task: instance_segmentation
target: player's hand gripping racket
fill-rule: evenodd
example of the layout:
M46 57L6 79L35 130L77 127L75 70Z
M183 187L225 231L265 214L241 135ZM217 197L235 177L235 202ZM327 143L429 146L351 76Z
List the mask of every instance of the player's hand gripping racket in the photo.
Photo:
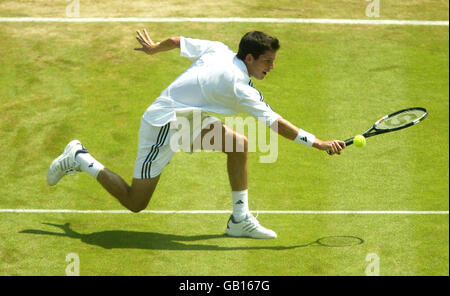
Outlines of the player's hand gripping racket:
M371 137L377 135L395 131L403 129L414 125L418 123L427 117L428 113L425 108L417 107L400 110L390 114L383 117L374 123L373 126L362 134L365 138ZM354 138L350 138L345 141L346 146L352 145ZM329 155L332 152L327 151Z

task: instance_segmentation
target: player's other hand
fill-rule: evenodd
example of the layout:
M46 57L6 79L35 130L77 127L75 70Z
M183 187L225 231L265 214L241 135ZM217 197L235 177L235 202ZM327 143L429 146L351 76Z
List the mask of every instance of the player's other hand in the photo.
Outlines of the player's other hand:
M341 154L341 150L345 148L346 146L344 141L338 140L334 140L324 141L317 139L316 139L313 145L313 147L317 148L317 149L326 151L331 155L336 154L340 155Z
M137 35L136 38L138 42L142 45L142 48L136 48L133 50L141 51L145 52L147 54L151 54L155 53L155 49L158 44L158 43L155 44L151 39L145 29L143 29L143 33L139 32L141 31L139 30L136 31Z

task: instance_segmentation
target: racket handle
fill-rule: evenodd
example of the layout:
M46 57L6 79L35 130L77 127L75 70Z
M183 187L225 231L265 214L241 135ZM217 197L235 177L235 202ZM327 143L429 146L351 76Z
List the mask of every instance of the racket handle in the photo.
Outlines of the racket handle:
M348 139L344 141L346 146L352 145L353 143L354 138L349 138L351 139ZM331 155L331 151L329 150L327 150L327 152L330 156Z

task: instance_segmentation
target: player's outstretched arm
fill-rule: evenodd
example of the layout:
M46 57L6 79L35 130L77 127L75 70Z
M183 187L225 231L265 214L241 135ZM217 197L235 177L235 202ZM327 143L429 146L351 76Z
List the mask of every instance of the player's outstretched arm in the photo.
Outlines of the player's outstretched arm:
M172 37L168 38L163 41L155 43L152 40L144 28L142 34L138 29L136 39L143 46L140 48L136 48L133 50L142 51L148 54L154 54L160 52L171 50L180 47L180 37Z
M331 140L325 141L321 140L310 134L298 128L288 121L282 118L280 118L270 127L282 136L288 139L319 149L319 150L330 151L330 154L340 154L340 151L345 148L345 142L340 140Z

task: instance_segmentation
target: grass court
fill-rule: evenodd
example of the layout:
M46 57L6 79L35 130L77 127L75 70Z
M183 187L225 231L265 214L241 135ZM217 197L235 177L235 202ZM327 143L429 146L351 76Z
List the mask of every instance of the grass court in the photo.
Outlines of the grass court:
M379 275L449 275L449 26L402 26L244 23L0 23L0 166L0 275L65 275L67 253L79 254L81 275L342 275L363 276L368 266L367 255L374 253L379 257ZM341 156L333 156L278 138L278 161L268 164L258 162L261 152L249 154L249 202L251 211L448 211L443 214L291 214L260 213L258 219L263 225L276 231L279 238L272 240L237 239L224 236L229 213L183 214L144 213L134 214L94 213L22 213L1 211L7 209L123 210L118 202L85 173L66 177L55 187L47 186L45 179L48 166L71 139L79 139L101 163L131 181L136 154L140 118L159 93L190 65L189 60L179 56L179 50L148 56L132 50L136 47L135 30L146 28L154 41L175 35L221 41L236 51L240 39L247 31L258 30L277 36L281 43L274 69L263 81L252 81L273 109L291 122L323 139L345 139L362 132L382 116L400 109L418 106L428 108L429 116L421 124L395 133L369 138L365 148L348 147ZM368 19L365 14L366 1L248 1L235 0L222 2L198 0L193 8L184 1L96 1L80 0L80 17L223 17L330 18ZM200 152L195 154L177 153L164 172L147 210L161 211L231 210L231 196L226 169L226 156L219 153ZM381 0L380 19L448 20L448 1L397 1L393 4ZM66 1L0 1L0 17L65 17ZM342 247L327 247L310 243L327 236L354 236L364 241L360 244Z

